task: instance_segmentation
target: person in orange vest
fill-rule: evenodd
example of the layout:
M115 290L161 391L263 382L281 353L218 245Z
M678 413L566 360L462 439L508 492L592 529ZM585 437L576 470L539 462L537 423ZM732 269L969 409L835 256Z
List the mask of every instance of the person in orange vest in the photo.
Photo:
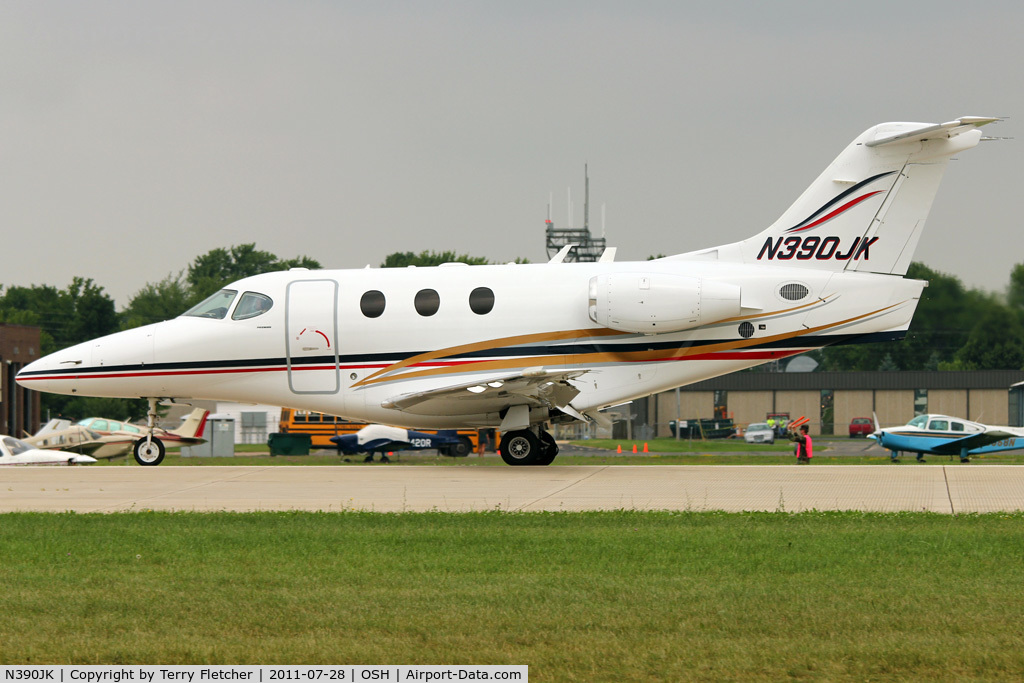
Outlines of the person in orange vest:
M796 443L796 454L798 464L809 464L810 460L813 456L813 447L812 440L808 433L808 426L805 424L800 426L799 433L790 434L790 439Z

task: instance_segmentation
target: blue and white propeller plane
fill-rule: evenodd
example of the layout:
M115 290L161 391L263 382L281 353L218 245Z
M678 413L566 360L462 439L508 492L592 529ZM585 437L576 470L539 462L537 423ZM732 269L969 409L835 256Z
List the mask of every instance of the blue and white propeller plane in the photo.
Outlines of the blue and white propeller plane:
M437 433L429 433L378 424L373 424L362 428L357 433L335 436L330 439L337 447L340 452L345 454L368 453L367 461L371 460L375 452L383 453L404 450L449 449L461 455L468 455L469 450L456 430L443 430ZM387 463L387 456L382 456L383 461Z
M970 455L1024 449L1024 429L999 426L991 426L945 415L927 414L914 417L906 426L879 428L875 417L876 431L871 435L881 446L889 450L892 461L896 462L902 452L916 453L916 460L924 463L924 454L936 455L959 456L962 463L970 462Z
M904 278L949 159L978 145L982 127L997 118L964 117L940 124L895 122L876 125L856 137L776 221L746 240L648 261L616 262L611 248L596 262L566 263L564 250L547 264L445 265L430 268L287 271L257 275L234 282L177 318L111 335L53 353L21 369L16 381L30 389L74 395L147 398L151 430L135 444L135 460L151 466L161 462L165 448L153 430L158 400L206 399L288 406L377 423L424 429L499 428L503 436L498 452L511 465L544 465L554 460L558 447L543 426L552 421L584 420L611 425L603 409L656 393L833 344L884 341L904 338L926 282ZM715 232L715 226L695 226L688 239Z

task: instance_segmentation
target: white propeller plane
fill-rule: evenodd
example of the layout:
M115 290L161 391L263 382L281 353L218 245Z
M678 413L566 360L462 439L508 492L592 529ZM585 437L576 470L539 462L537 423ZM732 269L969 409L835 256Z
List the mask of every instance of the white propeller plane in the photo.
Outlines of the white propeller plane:
M94 396L148 398L152 425L157 400L210 399L291 406L371 422L432 429L498 427L502 432L501 457L512 465L549 464L558 452L554 440L541 426L551 420L608 421L601 409L640 397L833 344L903 338L926 282L904 278L949 157L973 147L982 139L979 127L999 119L967 116L944 124L883 123L858 136L775 223L755 236L739 242L644 262L613 262L611 249L597 263L564 263L564 252L548 263L469 266L454 263L432 268L289 271L258 275L234 282L176 319L114 334L62 350L28 365L16 377L21 385L43 391ZM137 442L134 455L141 464L159 464L165 448L151 433Z

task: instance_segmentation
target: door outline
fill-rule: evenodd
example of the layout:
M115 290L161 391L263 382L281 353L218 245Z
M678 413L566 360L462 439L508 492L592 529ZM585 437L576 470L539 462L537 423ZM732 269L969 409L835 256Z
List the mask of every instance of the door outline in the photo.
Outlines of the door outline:
M332 279L322 278L291 281L286 288L285 317L285 340L286 363L289 389L295 394L337 394L340 389L340 377L338 343L338 282ZM333 368L333 383L324 368L316 372L313 388L305 388L302 381L296 382L296 376L293 372L293 365L301 370L304 363L293 363L293 351L296 347L295 342L307 330L312 334L323 337L331 351L330 357ZM323 290L310 292L313 297L313 305L296 303L303 296L302 289L310 289L315 283L322 283L329 286L311 288ZM330 310L328 315L323 314L324 299L323 295L329 288ZM294 356L296 361L301 360L302 356ZM298 288L293 293L293 286ZM311 323L318 326L310 327ZM328 330L324 330L325 323Z

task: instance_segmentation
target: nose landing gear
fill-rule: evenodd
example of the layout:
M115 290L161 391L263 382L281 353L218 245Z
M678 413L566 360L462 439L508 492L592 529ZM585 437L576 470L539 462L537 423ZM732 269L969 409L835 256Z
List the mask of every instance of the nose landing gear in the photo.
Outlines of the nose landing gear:
M133 447L133 456L137 463L144 466L155 466L160 464L165 456L165 447L162 441L153 435L157 413L156 408L158 398L148 398L149 409L147 415L148 430L146 436L136 441Z

